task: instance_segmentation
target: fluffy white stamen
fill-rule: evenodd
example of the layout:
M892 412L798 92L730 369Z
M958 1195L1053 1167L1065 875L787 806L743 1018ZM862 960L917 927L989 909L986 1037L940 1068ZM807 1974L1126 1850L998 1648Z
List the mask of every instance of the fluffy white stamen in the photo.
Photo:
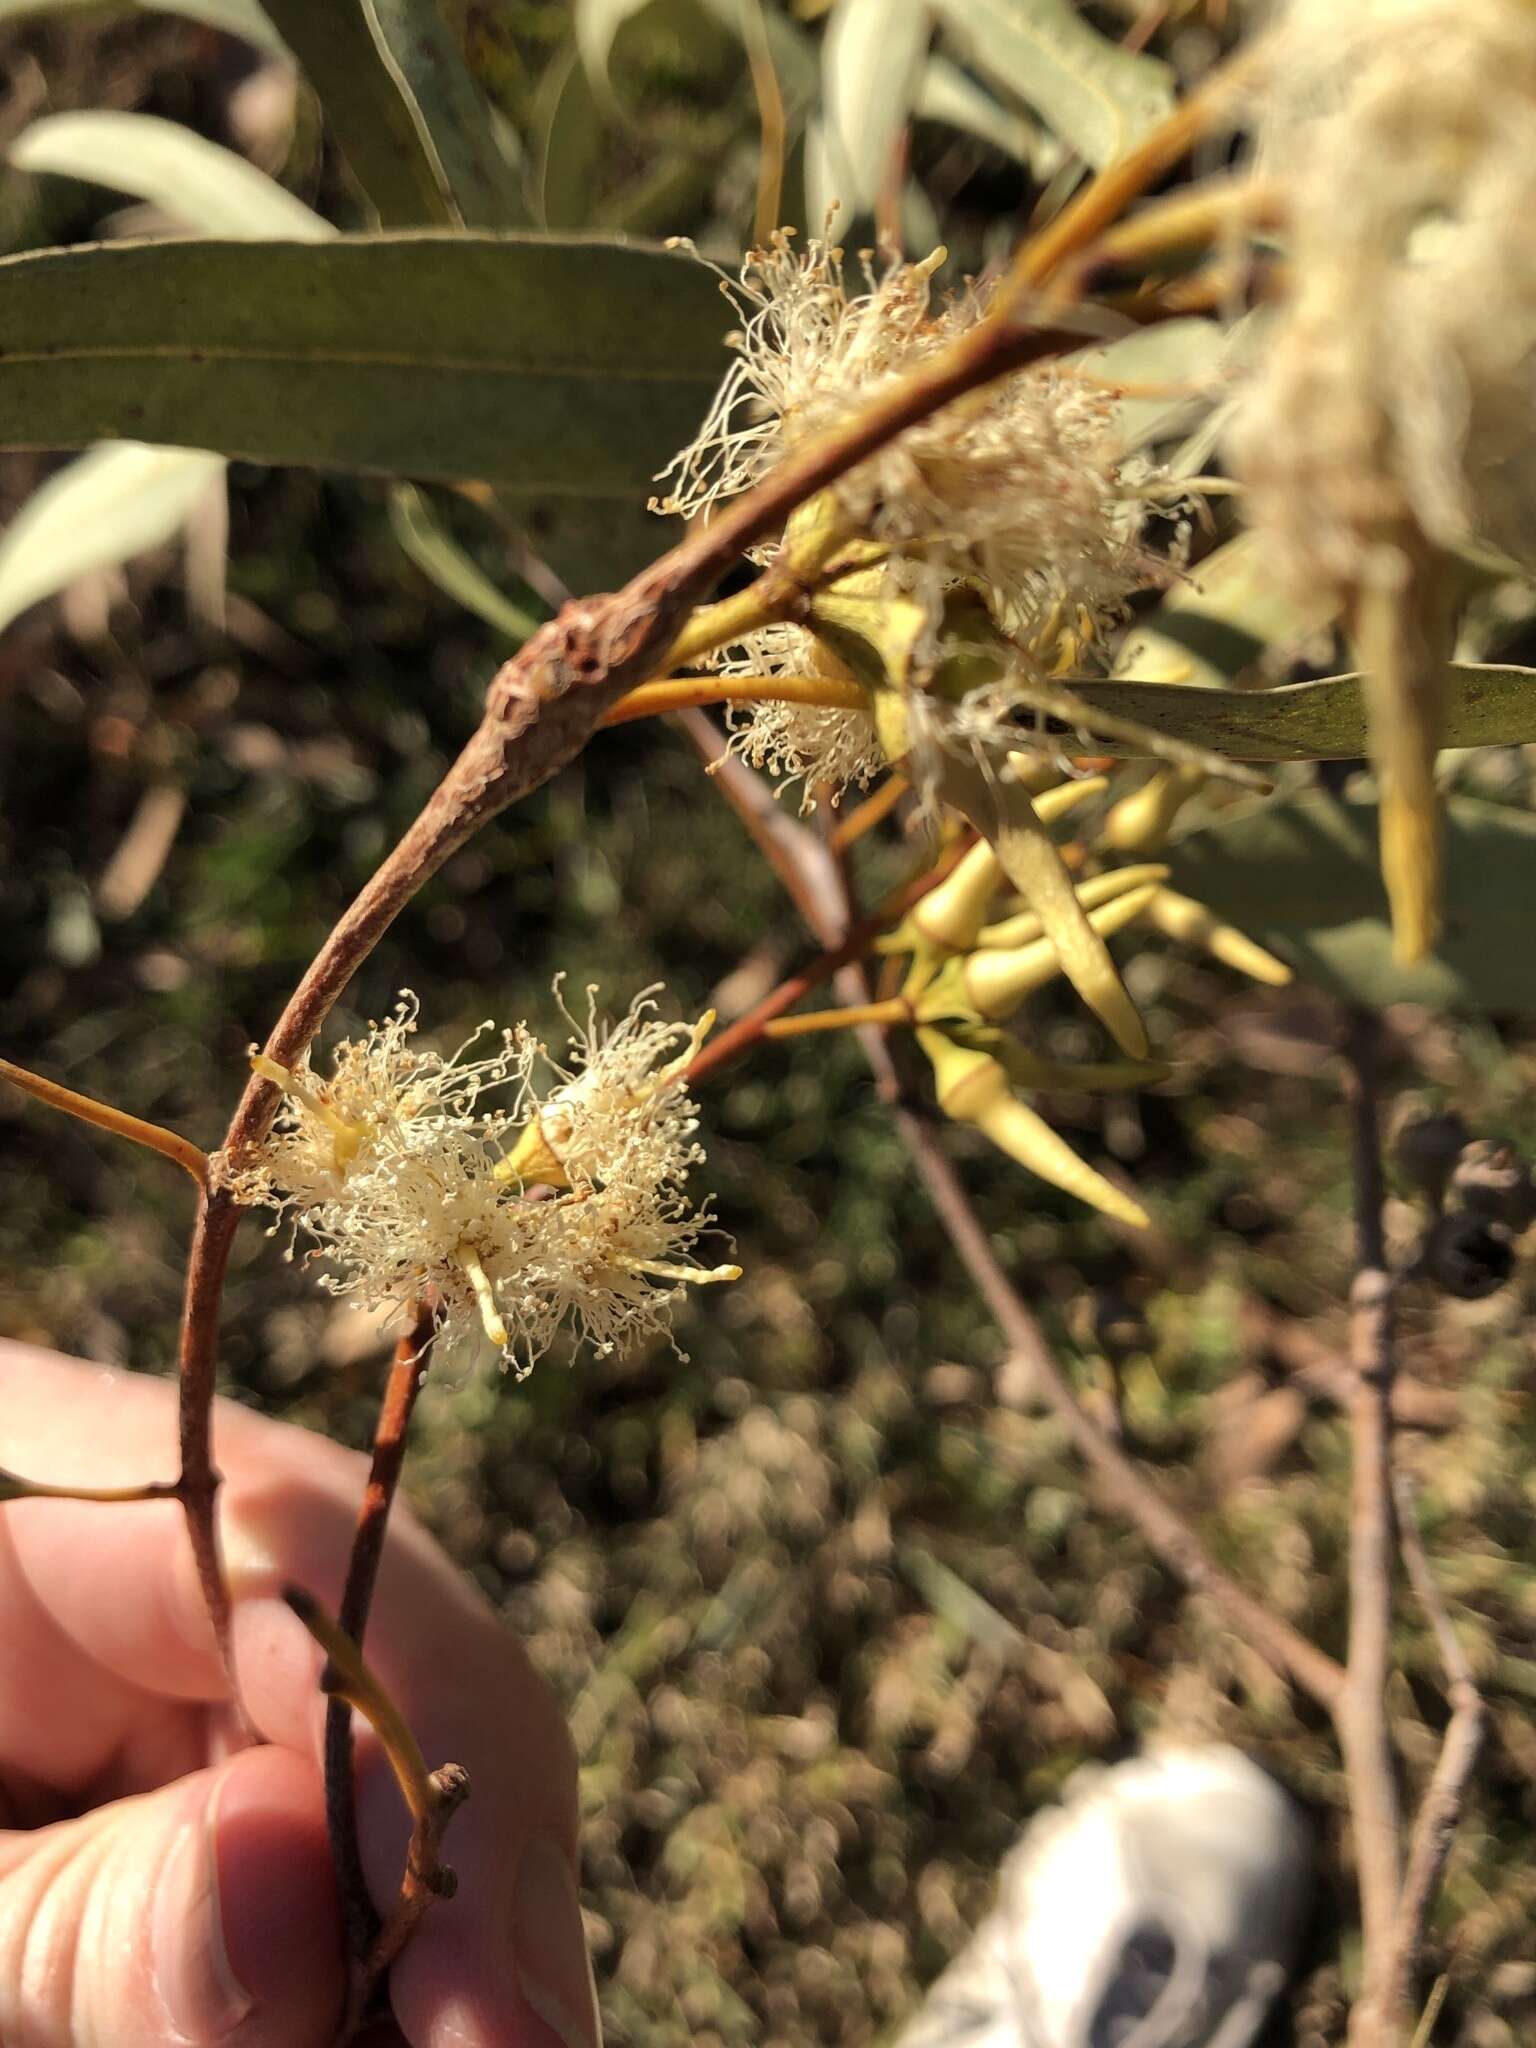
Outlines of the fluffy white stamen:
M566 1324L604 1351L669 1327L671 1309L687 1286L734 1278L737 1268L694 1266L686 1256L711 1219L684 1191L690 1169L703 1159L685 1072L713 1018L691 1028L659 1019L649 990L615 1026L601 1020L592 990L563 1065L522 1026L501 1035L501 1050L473 1061L463 1058L481 1032L448 1057L414 1046L418 1006L406 995L386 1023L337 1048L324 1078L306 1060L294 1074L257 1055L258 1071L284 1089L284 1104L271 1136L236 1170L221 1162L222 1180L241 1201L275 1206L309 1242L325 1288L369 1308L404 1307L430 1287L442 1303L437 1355L449 1366L472 1362L487 1341L521 1375ZM532 1082L535 1066L549 1067L555 1083L542 1097ZM484 1109L480 1097L495 1088L509 1091L506 1102Z
M1396 558L1380 548L1379 535L1404 513L1446 549L1485 542L1526 565L1536 563L1536 260L1528 227L1536 202L1536 31L1524 0L1358 0L1342 10L1331 0L1291 0L1281 15L1264 81L1259 165L1282 181L1290 203L1293 295L1240 413L1232 454L1248 485L1251 518L1274 544L1277 565L1297 587L1349 587L1396 576Z
M1144 458L1123 458L1113 390L1049 362L988 384L915 425L839 479L830 490L848 527L882 545L887 587L918 598L936 623L946 594L962 585L978 594L1002 633L1028 647L1058 611L1107 623L1154 567L1139 538L1157 479ZM971 286L934 306L930 283L946 252L866 274L863 292L849 292L841 251L812 240L801 252L782 231L725 287L745 319L733 342L737 355L697 439L663 473L672 486L659 508L694 519L757 482L783 456L842 422L850 410L906 376L987 315L990 286ZM765 702L732 711L733 744L751 763L805 782L807 804L819 783L833 791L866 783L887 764L871 718L866 713ZM797 625L771 626L715 656L715 667L733 676L824 673L815 638ZM767 564L777 549L769 544L755 558Z

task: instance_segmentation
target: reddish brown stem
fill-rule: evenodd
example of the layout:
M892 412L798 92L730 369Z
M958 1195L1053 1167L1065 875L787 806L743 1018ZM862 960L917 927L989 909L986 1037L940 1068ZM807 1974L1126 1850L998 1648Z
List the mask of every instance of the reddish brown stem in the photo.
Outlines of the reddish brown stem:
M240 1213L226 1194L206 1186L201 1192L186 1269L179 1347L179 1441L181 1470L177 1485L200 1583L232 1698L243 1717L233 1658L229 1599L220 1561L216 1513L220 1475L213 1461L212 1422L217 1370L217 1326L223 1283Z
M409 1325L397 1342L376 1427L370 1472L359 1510L338 1616L338 1626L361 1654L391 1509L403 1465L410 1421L423 1379L434 1328L434 1307L425 1301L414 1306ZM332 1691L327 1703L324 1754L327 1824L344 1913L348 1950L355 1970L364 1967L382 1925L369 1893L358 1837L354 1770L353 1709L349 1700Z

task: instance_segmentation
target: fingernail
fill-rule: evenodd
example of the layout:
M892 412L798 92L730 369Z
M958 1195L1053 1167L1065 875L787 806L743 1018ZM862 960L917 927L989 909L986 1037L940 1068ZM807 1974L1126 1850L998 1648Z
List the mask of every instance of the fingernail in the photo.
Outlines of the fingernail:
M234 1975L225 1949L214 1844L214 1799L186 1823L169 1854L155 1893L151 1937L155 1984L166 2015L178 2038L201 2045L222 2040L253 2010L254 2001Z
M567 1855L553 1838L536 1836L527 1843L517 1870L514 1893L514 1959L521 1993L533 2012L569 2048L602 2048L593 1977L584 1935L575 1878Z

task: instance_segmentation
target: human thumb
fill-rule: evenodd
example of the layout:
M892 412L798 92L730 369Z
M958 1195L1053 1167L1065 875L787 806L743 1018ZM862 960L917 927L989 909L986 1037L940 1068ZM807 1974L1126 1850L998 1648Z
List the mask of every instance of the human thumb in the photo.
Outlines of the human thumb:
M252 1749L174 1783L38 1830L0 1835L0 2041L55 2048L324 2048L334 2037L343 1995L338 1914L317 1772L309 1762L286 1750Z

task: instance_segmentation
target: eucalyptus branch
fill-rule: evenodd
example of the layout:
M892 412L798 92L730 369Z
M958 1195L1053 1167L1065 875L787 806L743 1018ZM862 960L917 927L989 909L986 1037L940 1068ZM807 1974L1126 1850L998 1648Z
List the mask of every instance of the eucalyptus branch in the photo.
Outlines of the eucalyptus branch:
M200 1149L179 1134L49 1080L0 1057L0 1077L45 1104L103 1130L154 1151L181 1167L201 1186L206 1185L208 1160Z
M262 1051L270 1062L291 1069L309 1046L352 977L412 896L479 829L574 758L618 699L694 647L684 627L692 610L755 543L784 528L794 510L905 430L971 390L1080 342L1075 324L1033 325L1031 289L1084 247L1203 133L1225 100L1210 86L1169 116L1123 163L1098 176L1019 261L993 312L911 373L877 394L842 426L806 444L615 594L571 603L537 632L491 681L480 723L422 811L334 927L284 1008ZM218 1480L210 1442L219 1300L239 1214L226 1180L216 1171L203 1198L189 1256L180 1345L183 1501L209 1611L226 1665L230 1665L228 1600L219 1567L215 1515ZM279 1101L275 1085L258 1075L248 1084L225 1135L224 1160L233 1165L268 1132ZM1079 288L1068 281L1052 301L1065 312Z
M425 1374L434 1331L434 1311L431 1302L418 1303L396 1345L376 1428L369 1476L360 1506L338 1614L339 1629L361 1655L391 1507L403 1465L410 1421ZM333 1690L327 1702L324 1761L327 1825L342 1898L354 1989L381 1930L368 1889L358 1836L354 1775L353 1702L342 1693Z
M419 1919L434 1899L451 1899L456 1889L455 1873L439 1858L443 1832L470 1790L467 1772L451 1763L429 1771L411 1729L389 1695L361 1657L354 1643L303 1589L289 1585L282 1590L285 1601L327 1654L320 1687L329 1699L340 1699L370 1720L388 1759L413 1823L403 1878L395 1906L378 1932L353 1979L340 2041L348 2041L363 2019L371 1992L404 1946Z
M1346 1683L1334 1716L1346 1767L1360 1886L1364 1949L1362 1994L1351 2020L1350 2040L1364 2048L1394 2042L1398 2015L1391 2007L1388 1977L1401 1882L1400 1815L1386 1705L1391 1666L1392 1585L1396 1540L1392 1475L1394 1354L1391 1280L1385 1250L1379 1102L1381 1026L1374 1013L1361 1009L1349 1012L1344 1047L1350 1085L1357 1269L1350 1296L1351 1358L1356 1378L1352 1404L1353 1474L1349 1545L1350 1617Z
M1480 1756L1488 1715L1465 1652L1455 1633L1423 1545L1412 1486L1405 1472L1396 1477L1396 1505L1399 1543L1408 1577L1437 1641L1445 1671L1452 1713L1437 1761L1410 1831L1405 1871L1385 1974L1385 2007L1390 2012L1407 2009L1428 1920L1460 1820L1465 1793Z

